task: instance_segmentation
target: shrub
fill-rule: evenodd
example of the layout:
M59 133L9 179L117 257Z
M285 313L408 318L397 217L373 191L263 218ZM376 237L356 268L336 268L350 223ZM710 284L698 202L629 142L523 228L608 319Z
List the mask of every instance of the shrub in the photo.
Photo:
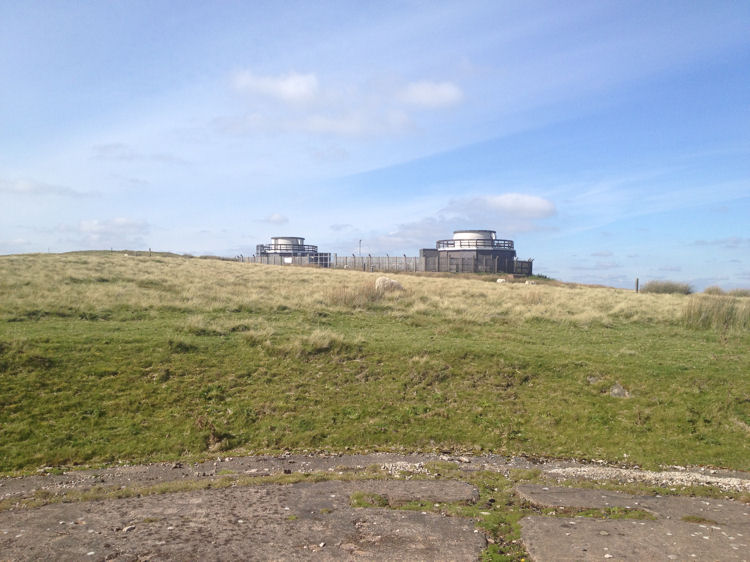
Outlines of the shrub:
M682 294L687 295L693 293L692 288L689 284L671 281L649 281L641 287L641 292L648 293L677 294Z
M721 287L717 286L712 286L705 288L703 292L706 294L711 295L723 295L724 291Z

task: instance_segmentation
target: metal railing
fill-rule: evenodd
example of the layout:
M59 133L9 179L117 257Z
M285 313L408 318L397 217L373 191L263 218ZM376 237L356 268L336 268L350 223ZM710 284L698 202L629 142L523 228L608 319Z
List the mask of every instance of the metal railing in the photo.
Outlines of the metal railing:
M285 266L286 265L357 270L371 272L441 272L464 273L509 273L525 275L532 275L533 260L520 260L495 256L451 257L449 253L444 253L431 257L385 256L340 256L328 253L294 257L271 253L262 255L246 256L238 256L239 261L250 263Z
M445 249L471 249L478 248L503 249L514 250L514 244L512 240L494 239L449 239L447 240L438 240L436 246L438 250Z
M310 254L318 254L318 247L315 245L291 244L285 243L278 243L276 244L260 244L256 246L256 254L265 254L269 253L278 254L291 254L295 255Z

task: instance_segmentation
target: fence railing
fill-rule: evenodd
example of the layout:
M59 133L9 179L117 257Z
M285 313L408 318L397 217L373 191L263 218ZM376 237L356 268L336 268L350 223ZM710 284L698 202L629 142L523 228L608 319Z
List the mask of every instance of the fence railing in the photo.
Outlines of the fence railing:
M260 244L256 246L256 250L257 254L270 253L280 253L303 254L307 254L318 253L318 247L314 245L295 244L283 243L276 243L272 244Z
M243 262L273 265L287 265L344 269L374 272L441 272L464 273L508 273L524 275L532 275L533 260L522 260L489 256L467 257L452 257L447 254L428 257L388 256L339 256L335 254L317 254L306 256L283 256L276 254L269 254L238 258Z
M436 246L438 250L443 249L473 249L477 248L488 249L505 249L514 250L514 243L512 240L496 239L447 239L445 240L438 240Z

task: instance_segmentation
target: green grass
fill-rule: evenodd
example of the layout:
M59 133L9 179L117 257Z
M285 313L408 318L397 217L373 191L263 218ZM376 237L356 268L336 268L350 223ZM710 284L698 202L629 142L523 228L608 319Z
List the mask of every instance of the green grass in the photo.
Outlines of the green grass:
M714 520L708 519L700 516L692 515L688 515L681 517L681 521L699 524L704 524L717 525L718 523Z
M407 291L379 296L368 289L377 274L266 267L215 260L83 253L73 255L0 256L0 471L7 473L50 467L199 458L222 451L267 452L286 450L449 450L624 461L648 467L672 464L698 464L750 469L750 334L746 326L696 327L682 320L690 298L679 295L639 295L624 291L578 287L487 283L478 279L397 276ZM630 391L630 398L612 398L608 391L617 382Z

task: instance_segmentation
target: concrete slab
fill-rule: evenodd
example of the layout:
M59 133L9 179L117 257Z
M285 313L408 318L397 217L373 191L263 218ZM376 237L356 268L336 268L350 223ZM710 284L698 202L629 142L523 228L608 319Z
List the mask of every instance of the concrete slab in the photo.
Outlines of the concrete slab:
M107 560L182 559L189 560L339 560L362 559L415 560L474 560L486 545L485 535L476 531L472 520L429 513L386 509L350 507L350 495L358 490L378 493L398 500L421 499L452 501L456 498L472 499L475 489L457 481L447 495L440 494L448 482L399 482L387 481L345 482L328 482L229 488L116 500L50 505L36 509L0 512L0 550L2 560Z
M671 520L644 521L630 520L599 520L588 518L566 518L533 516L522 519L522 538L530 556L535 562L592 561L612 560L623 561L693 560L708 561L747 561L750 554L750 541L734 532Z
M522 519L522 538L529 554L535 561L584 560L750 560L750 505L728 500L710 500L702 498L639 496L618 492L533 485L520 485L515 488L519 496L533 504L542 507L604 508L621 507L645 510L658 518L653 521L625 520L599 520L585 517L567 518L548 516L535 516Z

